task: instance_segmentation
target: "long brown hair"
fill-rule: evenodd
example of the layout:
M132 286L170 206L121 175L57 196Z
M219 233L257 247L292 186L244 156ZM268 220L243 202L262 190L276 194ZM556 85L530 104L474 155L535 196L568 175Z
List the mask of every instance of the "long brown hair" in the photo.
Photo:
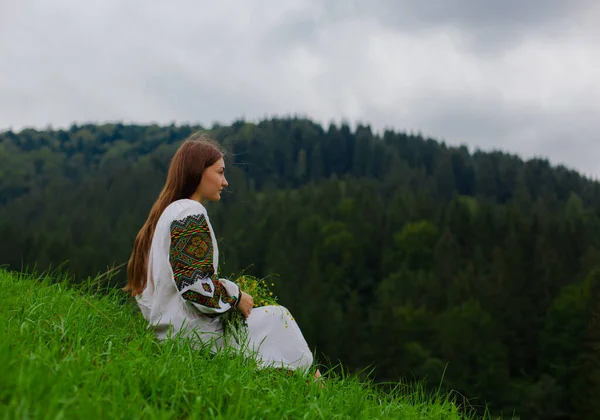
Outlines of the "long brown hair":
M165 184L159 196L152 207L145 223L138 233L134 243L134 247L127 266L128 281L123 291L131 291L132 297L139 294L146 288L148 267L148 255L157 223L161 215L168 205L179 199L190 198L194 193L200 183L204 170L211 166L224 156L224 152L217 143L204 133L199 132L191 135L185 140L176 152L171 160Z

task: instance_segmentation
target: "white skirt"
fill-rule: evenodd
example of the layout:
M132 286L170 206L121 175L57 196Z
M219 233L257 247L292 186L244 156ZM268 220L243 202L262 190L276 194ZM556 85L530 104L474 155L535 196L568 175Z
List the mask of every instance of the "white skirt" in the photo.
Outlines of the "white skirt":
M304 370L308 372L313 363L313 356L304 337L297 323L287 309L282 306L265 306L253 308L247 320L247 334L235 334L237 340L232 340L229 344L243 352L246 356L254 358L261 368L271 367L293 370Z

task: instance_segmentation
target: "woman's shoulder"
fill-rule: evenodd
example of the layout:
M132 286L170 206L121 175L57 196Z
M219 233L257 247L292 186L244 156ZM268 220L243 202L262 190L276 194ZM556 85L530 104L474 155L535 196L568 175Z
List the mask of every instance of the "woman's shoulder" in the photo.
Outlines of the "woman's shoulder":
M189 199L181 199L173 202L168 205L163 212L160 218L162 221L170 224L172 221L182 219L188 216L199 214L203 214L207 216L206 208L202 204L197 201Z

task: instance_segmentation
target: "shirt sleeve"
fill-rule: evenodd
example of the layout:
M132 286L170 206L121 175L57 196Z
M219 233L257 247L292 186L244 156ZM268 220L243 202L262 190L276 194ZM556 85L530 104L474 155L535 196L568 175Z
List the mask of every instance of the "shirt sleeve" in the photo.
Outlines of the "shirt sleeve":
M241 292L235 283L224 279L218 279L213 265L214 248L209 224L204 214L196 213L171 222L170 231L170 244L169 259L173 272L173 277L178 290L182 297L204 314L215 316L223 314L235 307L239 301Z

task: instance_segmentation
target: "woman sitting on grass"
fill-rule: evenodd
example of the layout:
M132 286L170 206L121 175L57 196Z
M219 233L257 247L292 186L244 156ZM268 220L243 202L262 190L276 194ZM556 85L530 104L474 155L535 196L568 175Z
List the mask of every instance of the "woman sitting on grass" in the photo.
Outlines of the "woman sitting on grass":
M223 153L216 143L203 134L192 134L179 148L171 161L166 182L145 223L137 235L128 265L128 282L125 288L135 297L144 317L160 339L170 338L176 334L191 338L197 337L215 351L230 343L225 334L222 316L230 311L239 311L246 320L247 334L244 347L255 355L259 366L281 368L291 370L302 369L307 371L312 366L313 357L297 324L285 307L272 305L254 308L253 298L232 281L217 277L219 256L216 239L203 202L220 200L221 192L228 184L224 174L225 168ZM319 377L321 372L317 369L314 377ZM234 342L238 349L243 345Z

